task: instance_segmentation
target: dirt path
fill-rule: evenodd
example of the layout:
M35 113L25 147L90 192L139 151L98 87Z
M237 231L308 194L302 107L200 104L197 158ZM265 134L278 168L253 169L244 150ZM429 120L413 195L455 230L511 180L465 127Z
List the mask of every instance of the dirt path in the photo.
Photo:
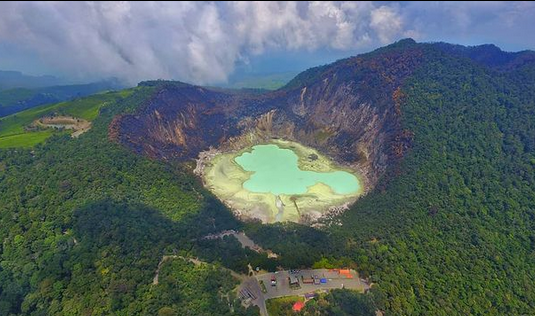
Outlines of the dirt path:
M216 234L205 235L202 239L207 239L211 240L216 239L220 239L226 236L233 236L239 241L243 248L248 248L256 252L261 253L267 253L268 258L277 258L279 255L275 253L268 249L264 249L258 245L250 238L243 232L237 232L233 230L226 230Z
M192 263L197 266L201 265L204 262L196 258L186 258L182 256L172 255L164 255L160 261L157 268L155 275L153 279L153 285L157 285L159 281L159 275L161 268L164 263L170 259L178 258L184 260L186 260Z
M153 285L158 285L159 281L159 275L162 265L167 261L171 259L180 259L188 261L192 263L196 266L198 266L204 263L208 264L208 263L198 259L199 258L187 258L182 256L174 255L164 255L160 261L159 263L153 279ZM230 272L232 276L236 278L242 282L247 278L247 276L240 274L239 274L232 270L223 267L222 269L224 269Z
M159 275L161 267L165 261L166 261L172 258L176 258L179 256L173 255L164 255L160 261L157 268L155 275L153 279L153 285L157 285L159 281Z

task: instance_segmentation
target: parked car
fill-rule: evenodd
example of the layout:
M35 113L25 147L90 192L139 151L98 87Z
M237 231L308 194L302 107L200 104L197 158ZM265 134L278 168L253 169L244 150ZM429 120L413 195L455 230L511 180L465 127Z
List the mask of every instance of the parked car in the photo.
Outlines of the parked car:
M276 286L277 283L275 274L272 274L271 279L271 286Z

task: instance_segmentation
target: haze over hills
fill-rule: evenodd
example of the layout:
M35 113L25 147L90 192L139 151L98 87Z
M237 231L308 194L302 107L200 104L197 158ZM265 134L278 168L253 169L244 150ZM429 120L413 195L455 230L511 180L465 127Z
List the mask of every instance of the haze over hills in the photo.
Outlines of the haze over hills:
M18 87L0 90L0 117L1 117L40 105L45 104L50 104L81 97L100 92L111 90L125 89L125 86L115 79L108 80L84 84L58 85L45 86L37 88L29 88L31 81L22 80Z
M230 76L228 83L218 85L223 88L242 89L258 89L275 90L282 87L292 79L299 72L289 71L291 72L271 73L243 73L236 75Z
M50 75L36 76L26 75L20 72L16 71L10 71L0 70L0 90L10 89L15 88L35 88L51 86L64 85L68 83L66 80L55 77Z
M5 315L158 315L259 315L258 307L244 307L238 299L236 273L249 274L248 264L265 270L346 267L354 268L373 285L366 295L338 289L306 304L301 315L373 315L377 309L388 315L526 315L535 314L535 199L535 62L532 50L509 54L491 45L469 47L440 43L419 43L407 38L374 51L304 71L280 89L265 92L202 87L174 81L145 81L130 90L107 95L96 95L54 106L43 106L16 113L27 121L0 119L0 142L6 121L21 139L43 132L50 133L30 148L21 148L17 139L0 151L0 235L3 241L0 260L0 314ZM309 146L361 175L367 193L342 212L330 213L314 222L262 224L248 217L236 217L236 210L218 200L193 172L198 154L211 148L226 152L268 142L279 137ZM91 128L75 139L65 130L27 128L40 117L68 116L91 119ZM242 247L235 237L204 238L230 229L244 231L253 241L276 256Z

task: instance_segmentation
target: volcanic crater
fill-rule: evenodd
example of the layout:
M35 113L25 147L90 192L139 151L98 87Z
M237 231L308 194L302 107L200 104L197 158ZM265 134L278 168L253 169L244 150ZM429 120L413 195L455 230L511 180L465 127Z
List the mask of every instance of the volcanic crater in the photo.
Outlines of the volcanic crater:
M110 126L110 138L127 146L136 152L157 159L183 161L207 157L206 152L210 150L225 153L281 139L298 143L316 150L344 168L348 168L358 174L364 194L372 189L390 167L395 171L397 163L411 145L412 133L401 128L402 85L404 81L422 61L419 46L409 46L399 50L394 46L368 54L341 60L329 65L310 69L300 74L284 87L275 91L227 90L190 85L178 82L160 81L143 82L139 84L156 87L153 96L133 114L117 117ZM245 219L256 217L242 212L235 213Z

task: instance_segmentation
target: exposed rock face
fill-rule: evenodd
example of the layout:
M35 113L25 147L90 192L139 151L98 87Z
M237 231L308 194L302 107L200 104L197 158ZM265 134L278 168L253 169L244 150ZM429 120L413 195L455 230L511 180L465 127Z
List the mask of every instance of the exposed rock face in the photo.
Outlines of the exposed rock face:
M417 67L422 60L422 53L419 44L405 43L403 49L390 48L359 57L351 58L304 72L282 89L264 94L251 94L221 91L182 84L164 83L155 97L134 115L126 115L114 120L110 128L110 137L130 147L137 152L161 159L188 159L197 157L200 152L212 146L223 150L241 148L261 142L273 137L278 137L296 141L312 147L357 170L365 177L365 187L372 188L388 166L401 158L410 144L411 133L400 129L401 84Z

